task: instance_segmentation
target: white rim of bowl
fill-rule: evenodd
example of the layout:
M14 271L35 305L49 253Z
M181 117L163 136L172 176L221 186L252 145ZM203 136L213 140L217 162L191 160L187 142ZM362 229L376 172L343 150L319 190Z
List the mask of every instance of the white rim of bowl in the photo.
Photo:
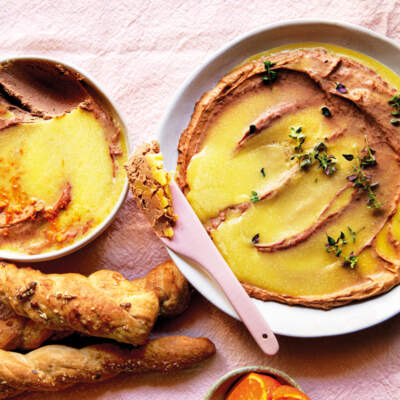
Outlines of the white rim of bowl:
M161 143L164 135L165 127L172 116L175 105L179 99L192 83L192 82L201 72L205 66L210 64L230 49L238 45L242 42L265 31L281 28L289 26L316 25L325 24L331 26L336 26L344 28L348 30L362 33L371 36L392 46L400 52L400 46L385 36L368 29L361 26L341 21L325 19L310 19L305 18L301 19L294 19L266 25L241 35L229 42L210 56L189 75L180 86L170 102L170 106L165 113L158 127L157 134L157 138ZM335 336L352 333L382 323L400 313L400 310L385 315L381 318L377 318L373 323L363 327L357 327L353 329L345 329L337 333L330 333L311 335L307 335L291 334L287 332L277 332L275 333L290 337L298 337L311 338ZM240 320L236 313L228 307L225 299L221 302L215 302L210 300L214 305L222 311L235 319ZM167 249L170 256L177 262L182 256Z
M322 24L344 27L348 29L362 32L384 41L395 47L400 51L400 46L386 37L369 29L353 24L345 22L341 22L336 20L320 19L294 19L277 23L269 24L241 35L234 39L210 56L186 78L177 91L169 104L171 104L167 110L158 127L157 134L157 140L161 138L164 126L170 117L172 110L171 105L175 104L197 75L203 70L204 66L209 64L220 56L226 51L244 41L265 31L288 26L299 25Z
M23 262L40 262L53 260L70 254L80 249L95 239L103 233L114 220L128 193L128 180L125 176L125 181L120 195L116 203L105 220L93 229L93 231L76 242L66 247L60 249L38 254L31 255L4 250L0 250L0 259L4 259L12 261ZM52 63L59 64L68 69L79 74L83 77L85 82L97 92L112 110L117 118L121 126L121 132L124 138L128 156L130 152L130 145L127 127L124 117L114 101L101 87L93 77L73 64L62 61L56 58L48 57L37 55L24 55L22 56L9 57L0 60L0 65L4 63L11 62L17 60L47 61Z

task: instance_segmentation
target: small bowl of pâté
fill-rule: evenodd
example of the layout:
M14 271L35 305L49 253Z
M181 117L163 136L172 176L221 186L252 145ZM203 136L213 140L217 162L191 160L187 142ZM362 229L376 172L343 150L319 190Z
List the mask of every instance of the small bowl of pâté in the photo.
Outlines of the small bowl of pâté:
M56 258L75 251L97 236L109 225L123 201L127 192L127 180L123 165L127 157L127 140L125 124L111 101L87 75L70 66L55 60L33 57L20 57L0 62L0 257L20 261L41 261Z

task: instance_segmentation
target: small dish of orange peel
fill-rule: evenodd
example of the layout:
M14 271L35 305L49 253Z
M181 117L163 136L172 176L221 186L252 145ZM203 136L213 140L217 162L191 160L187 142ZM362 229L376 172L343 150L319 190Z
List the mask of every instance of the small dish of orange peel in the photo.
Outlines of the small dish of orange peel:
M284 372L269 367L251 366L233 370L219 379L208 392L204 400L310 400L310 398L306 395L295 381Z

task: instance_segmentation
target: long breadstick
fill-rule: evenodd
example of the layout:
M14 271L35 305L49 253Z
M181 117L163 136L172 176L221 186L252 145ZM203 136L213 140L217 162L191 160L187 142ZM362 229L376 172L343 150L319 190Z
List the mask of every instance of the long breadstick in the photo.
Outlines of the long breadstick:
M7 351L0 350L0 400L25 391L56 391L64 389L77 383L90 382L95 382L111 378L122 372L137 373L154 371L163 372L187 368L212 356L215 352L215 346L207 338L191 338L183 336L170 336L152 340L140 348L133 348L109 343L89 346L81 349L58 345L51 345L40 348L25 355Z
M187 282L173 263L169 261L159 266L146 277L132 282L126 280L121 274L111 271L98 271L87 278L78 274L46 275L28 268L18 269L11 264L0 263L0 300L20 316L0 321L0 347L9 349L16 348L35 348L52 335L52 330L73 330L94 336L113 338L118 341L137 345L145 342L158 314L169 315L180 312L188 305L189 289ZM13 331L16 337L12 340L6 336ZM29 318L34 322L28 322L21 317Z

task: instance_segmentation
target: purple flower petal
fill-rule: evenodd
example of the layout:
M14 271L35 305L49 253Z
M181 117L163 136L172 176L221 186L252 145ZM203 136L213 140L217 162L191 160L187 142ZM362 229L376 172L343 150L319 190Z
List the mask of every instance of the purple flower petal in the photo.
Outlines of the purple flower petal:
M348 181L353 182L357 179L357 175L355 174L353 175L351 175L346 178Z
M344 94L348 93L347 92L347 88L346 90L345 84L344 86L342 83L337 83L336 85L336 89L339 93Z

